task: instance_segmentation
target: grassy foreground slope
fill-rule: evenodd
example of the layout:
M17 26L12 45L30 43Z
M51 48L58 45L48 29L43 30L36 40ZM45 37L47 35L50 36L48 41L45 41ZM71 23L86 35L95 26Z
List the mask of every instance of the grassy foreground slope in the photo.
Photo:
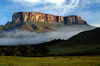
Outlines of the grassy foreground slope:
M50 50L50 53L48 54L62 55L99 55L100 53L100 28L96 28L96 29L83 32L79 33L79 34L74 36L69 39L68 40L57 43L54 44L50 46L45 46L49 49L47 50Z
M54 56L56 57L22 57L8 56L0 56L0 66L100 66L100 56L72 56L60 57Z

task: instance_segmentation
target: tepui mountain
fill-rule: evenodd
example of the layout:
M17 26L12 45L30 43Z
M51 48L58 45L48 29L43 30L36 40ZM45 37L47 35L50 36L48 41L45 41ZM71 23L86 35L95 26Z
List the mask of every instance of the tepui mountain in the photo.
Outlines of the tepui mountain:
M41 32L55 30L56 28L54 26L55 22L56 23L64 25L88 25L86 21L82 20L80 16L75 15L71 15L63 17L64 16L58 16L46 14L34 12L17 12L12 15L12 20L10 23L9 21L3 26L2 24L0 27L0 31L4 30L8 31L12 29L18 28L22 30L26 30L31 31Z
M62 23L66 25L79 24L87 24L86 21L82 20L81 17L80 17L76 15L72 15L63 17L64 16L58 16L46 14L34 12L16 12L18 13L14 13L12 17L12 21L13 23L24 22L46 22L50 23L51 22L55 22Z

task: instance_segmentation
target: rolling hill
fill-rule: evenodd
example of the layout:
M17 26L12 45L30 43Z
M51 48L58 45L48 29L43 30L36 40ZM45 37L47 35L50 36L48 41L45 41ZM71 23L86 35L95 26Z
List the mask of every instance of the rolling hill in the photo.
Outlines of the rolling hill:
M100 54L100 34L99 36L100 32L100 28L96 28L96 29L83 32L80 33L76 35L65 41L60 42L56 43L52 44L54 45L46 46L50 51L52 54L65 55L94 55L98 54L96 55Z
M100 34L99 36L100 32L100 28L96 28L96 29L83 32L80 33L74 36L67 40L59 40L61 39L51 41L49 42L39 44L35 45L27 45L21 46L23 45L17 46L0 46L0 55L4 55L17 56L48 56L57 55L61 56L64 55L66 56L71 55L75 56L76 55L100 55ZM25 51L27 52L24 52Z

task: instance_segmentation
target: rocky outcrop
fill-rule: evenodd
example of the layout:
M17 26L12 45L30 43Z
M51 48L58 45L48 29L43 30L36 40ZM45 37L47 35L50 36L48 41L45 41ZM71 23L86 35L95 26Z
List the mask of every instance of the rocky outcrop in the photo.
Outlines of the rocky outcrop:
M64 17L64 21L65 25L69 25L76 24L87 24L86 21L82 20L81 17L80 17L76 15L69 15L71 16Z
M64 22L63 16L57 16L45 14L41 13L33 12L17 12L19 13L14 13L13 17L12 18L12 22L17 22L15 23L20 22L38 22L36 21L43 22Z
M22 22L38 22L36 21L41 22L49 22L47 23L51 22L55 22L62 23L66 25L79 24L87 24L84 20L80 19L82 18L76 15L76 16L73 15L65 17L61 16L57 16L46 14L34 12L16 12L18 13L14 13L12 17L12 21L13 23Z

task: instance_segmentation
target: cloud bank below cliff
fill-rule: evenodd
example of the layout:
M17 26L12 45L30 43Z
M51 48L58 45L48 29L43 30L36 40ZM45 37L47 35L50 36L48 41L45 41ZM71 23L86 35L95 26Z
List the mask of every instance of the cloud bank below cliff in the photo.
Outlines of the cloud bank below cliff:
M75 35L78 34L78 33L86 30L90 30L95 28L96 27L92 27L84 25L83 26L79 25L75 25L73 26L66 26L58 27L58 30L56 31L47 32L43 33L30 32L26 31L16 30L8 32L3 32L3 33L5 37L4 38L0 38L0 45L22 45L29 44L27 45L34 44L43 43L44 42L48 42L55 39L60 39L58 38L66 40ZM21 37L22 36L22 38L18 38Z

